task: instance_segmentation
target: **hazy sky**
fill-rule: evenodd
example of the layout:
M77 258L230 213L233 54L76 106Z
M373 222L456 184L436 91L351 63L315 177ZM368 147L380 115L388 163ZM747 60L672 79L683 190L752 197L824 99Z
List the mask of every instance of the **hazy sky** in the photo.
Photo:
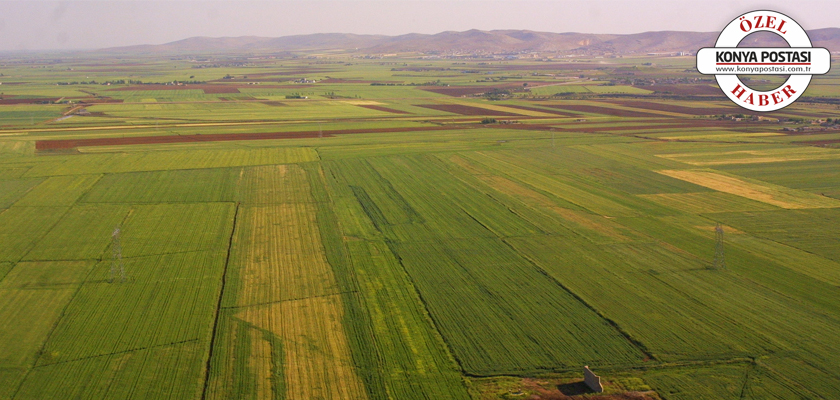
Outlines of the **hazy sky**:
M741 13L758 9L769 9L787 14L808 29L840 26L840 0L759 1L709 0L618 0L566 1L497 0L493 1L461 0L440 1L434 0L350 0L202 1L181 0L177 1L44 1L40 0L14 1L0 0L0 50L89 49L139 44L159 44L195 36L259 36L274 37L301 34L330 32L397 35L408 33L436 33L448 30L461 31L471 29L524 29L555 32L614 33L634 33L659 30L718 31L733 18Z

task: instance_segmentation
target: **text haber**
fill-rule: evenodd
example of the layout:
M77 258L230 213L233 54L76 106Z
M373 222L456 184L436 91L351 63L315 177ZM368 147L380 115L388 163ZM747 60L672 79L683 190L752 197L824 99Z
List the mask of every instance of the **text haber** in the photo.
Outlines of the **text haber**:
M769 94L757 93L752 91L748 88L743 87L739 84L730 92L733 94L740 100L751 105L757 105L761 107L770 105L770 100L772 100L774 105L782 103L793 96L797 92L789 85L783 87L779 90ZM782 95L787 96L782 99ZM742 97L746 94L746 97Z

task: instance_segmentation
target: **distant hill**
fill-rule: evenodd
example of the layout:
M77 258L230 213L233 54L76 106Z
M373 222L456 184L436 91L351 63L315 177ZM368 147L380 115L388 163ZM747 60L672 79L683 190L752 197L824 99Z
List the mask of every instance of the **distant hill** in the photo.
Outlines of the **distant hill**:
M272 38L250 36L213 38L209 37L195 37L159 45L143 45L103 49L99 51L114 53L197 53L220 52L264 52L322 50L357 50L367 53L395 53L399 52L454 53L566 52L631 54L637 53L691 51L714 45L718 32L691 32L663 31L621 35L611 34L561 33L540 32L524 30L470 30L462 32L447 31L436 34L409 34L396 36L331 33L288 36ZM840 28L827 28L808 31L814 46L827 48L832 51L840 51ZM760 46L783 46L784 42L776 35L766 33L749 35L741 45Z

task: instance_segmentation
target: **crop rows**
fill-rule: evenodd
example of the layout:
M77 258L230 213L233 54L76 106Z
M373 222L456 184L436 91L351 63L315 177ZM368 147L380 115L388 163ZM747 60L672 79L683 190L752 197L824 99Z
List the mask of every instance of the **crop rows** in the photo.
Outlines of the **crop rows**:
M87 203L173 203L196 202L230 202L234 200L236 184L241 172L241 168L178 170L141 172L105 175L90 191L81 201Z
M10 206L34 187L41 183L44 179L17 179L13 180L0 180L0 209L4 209Z
M90 154L83 157L69 156L59 158L62 162L37 164L26 173L26 177L36 177L66 175L112 173L190 169L218 168L297 163L317 160L317 154L310 148L256 148L252 149L204 150L179 150L130 153Z
M509 213L499 204L455 180L446 178L445 166L435 159L425 159L422 168L418 159L406 157L397 159L377 159L372 163L380 177L367 173L352 175L354 168L370 169L364 162L346 163L330 171L352 181L347 185L377 229L388 235L396 231L392 239L406 243L395 244L393 249L410 275L433 318L461 364L468 372L480 374L533 370L574 364L583 360L607 362L607 353L614 356L614 363L643 358L641 353L605 322L514 252L493 236L530 235L537 231L533 226ZM459 219L466 224L476 224L473 235L463 228L457 231L470 239L452 240L441 234L441 229L424 227L425 222L448 221L453 232ZM448 202L436 201L437 196L450 197ZM398 204L402 198L409 199L410 206ZM413 222L405 210L414 210Z
M308 192L308 181L305 171L298 167L273 166L247 169L245 183L240 192L247 203L241 207L223 305L221 326L211 366L210 398L275 398L279 396L290 399L331 398L365 398L366 390L357 372L346 331L343 326L344 316L343 300L332 268L326 259L318 227L316 208Z

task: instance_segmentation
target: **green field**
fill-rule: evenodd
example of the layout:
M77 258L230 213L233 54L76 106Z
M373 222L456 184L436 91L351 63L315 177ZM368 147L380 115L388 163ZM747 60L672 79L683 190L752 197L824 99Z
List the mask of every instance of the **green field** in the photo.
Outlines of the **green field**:
M764 120L728 116L744 113L716 95L663 93L626 83L625 71L645 63L639 75L681 83L697 78L682 58L599 59L597 69L546 68L547 62L469 60L455 68L451 60L401 57L385 62L341 55L277 58L237 67L193 69L183 60L137 56L134 67L87 70L114 61L95 54L64 58L9 58L0 70L4 80L25 83L3 86L3 98L39 100L0 103L0 399L508 399L599 398L578 391L584 364L600 375L608 398L679 399L840 399L840 148L840 127L824 121L839 118L836 70L812 83L805 100ZM89 76L100 81L139 78L147 82L186 80L187 74L207 83L197 88L132 85L55 85ZM716 267L716 225L724 231L725 267ZM291 81L308 70L316 83L296 86Z

